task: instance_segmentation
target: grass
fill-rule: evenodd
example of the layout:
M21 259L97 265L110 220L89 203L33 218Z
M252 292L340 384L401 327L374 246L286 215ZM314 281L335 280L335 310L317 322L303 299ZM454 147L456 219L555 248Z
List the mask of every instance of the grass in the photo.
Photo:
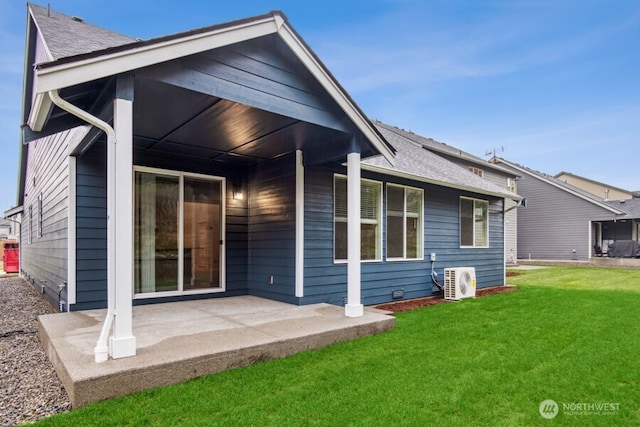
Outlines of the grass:
M640 293L630 281L640 286L638 272L627 270L556 268L526 272L510 281L518 284L519 291L428 307L398 314L396 330L387 333L230 371L175 385L95 404L43 420L39 425L69 426L90 425L243 425L326 425L330 426L427 425L640 425L640 372L638 368L640 311ZM619 405L617 412L598 415L590 413L570 414L562 410L554 420L546 420L539 415L540 401L552 398L561 405L612 403ZM584 281L584 287L573 282L576 275Z

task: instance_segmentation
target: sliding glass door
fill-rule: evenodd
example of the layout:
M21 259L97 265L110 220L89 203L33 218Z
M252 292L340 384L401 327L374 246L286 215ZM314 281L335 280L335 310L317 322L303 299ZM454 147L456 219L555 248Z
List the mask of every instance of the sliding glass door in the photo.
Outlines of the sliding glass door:
M136 296L161 296L220 291L224 290L222 238L224 220L223 179L219 178L144 168L135 168L134 268L134 289Z

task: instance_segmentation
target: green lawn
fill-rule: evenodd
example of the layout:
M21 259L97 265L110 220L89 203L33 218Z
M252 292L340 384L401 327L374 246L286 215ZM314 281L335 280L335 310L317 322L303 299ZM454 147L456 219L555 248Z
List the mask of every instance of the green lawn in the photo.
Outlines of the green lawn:
M397 329L387 333L230 371L181 384L95 404L41 421L41 425L213 425L236 426L263 425L284 426L293 425L362 426L385 425L506 425L640 425L640 291L640 271L605 269L552 268L527 272L508 281L519 286L518 291L418 309L397 315ZM553 398L560 406L560 412L554 420L543 419L539 413L540 402ZM598 414L577 404L601 405L609 404L605 412Z

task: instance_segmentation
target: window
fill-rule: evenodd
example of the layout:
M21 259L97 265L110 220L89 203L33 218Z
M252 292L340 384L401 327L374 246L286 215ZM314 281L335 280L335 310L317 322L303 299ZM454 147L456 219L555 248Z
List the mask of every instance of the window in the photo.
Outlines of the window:
M475 167L469 167L469 170L476 175L483 177L483 170Z
M387 259L417 259L422 258L423 234L422 229L423 219L423 191L419 189L388 184L387 187Z
M151 296L179 295L185 293L204 293L224 290L222 238L224 219L223 193L224 186L222 179L212 177L138 167L135 173L134 245L134 287L136 295Z
M463 247L488 247L488 201L466 198L460 198L460 245Z
M43 196L41 192L38 197L38 201L37 212L38 217L37 222L38 220L37 227L37 237L42 237L43 233Z
M361 260L381 260L381 182L361 179L361 208L360 212L361 234ZM347 177L336 175L334 179L334 260L346 260L348 252L347 239L348 232L347 227Z
M513 178L509 178L511 177L507 178L507 189L510 191L514 193L516 192L516 180Z

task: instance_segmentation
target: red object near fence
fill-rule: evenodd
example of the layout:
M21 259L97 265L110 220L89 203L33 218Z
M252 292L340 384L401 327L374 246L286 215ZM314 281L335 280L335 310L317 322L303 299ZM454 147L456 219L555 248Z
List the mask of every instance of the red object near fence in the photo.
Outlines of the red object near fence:
M3 269L5 273L15 273L19 272L19 243L5 243L3 253Z

